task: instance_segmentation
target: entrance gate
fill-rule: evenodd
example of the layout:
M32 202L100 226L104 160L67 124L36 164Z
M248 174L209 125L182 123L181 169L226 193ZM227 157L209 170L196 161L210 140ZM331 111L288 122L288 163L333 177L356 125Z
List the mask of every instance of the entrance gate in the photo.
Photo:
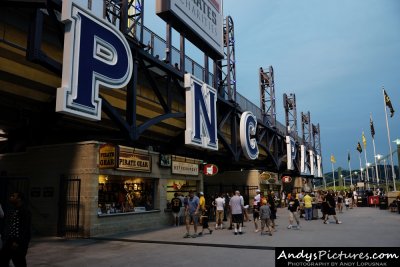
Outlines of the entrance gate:
M83 237L83 229L80 223L80 203L81 183L81 179L68 179L63 176L60 180L59 208L58 227L58 236L62 237L71 238Z

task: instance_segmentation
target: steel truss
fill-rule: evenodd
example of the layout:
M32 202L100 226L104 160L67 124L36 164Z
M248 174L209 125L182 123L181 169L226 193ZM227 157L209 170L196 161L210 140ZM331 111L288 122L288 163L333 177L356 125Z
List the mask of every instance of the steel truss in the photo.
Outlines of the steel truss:
M287 136L291 136L297 141L298 137L297 120L297 116L296 99L295 94L284 94L283 97L284 108L285 110L286 134Z
M264 123L268 124L271 127L276 127L276 111L275 96L274 75L273 68L271 65L268 70L269 71L264 71L263 68L260 68L259 73L260 102Z

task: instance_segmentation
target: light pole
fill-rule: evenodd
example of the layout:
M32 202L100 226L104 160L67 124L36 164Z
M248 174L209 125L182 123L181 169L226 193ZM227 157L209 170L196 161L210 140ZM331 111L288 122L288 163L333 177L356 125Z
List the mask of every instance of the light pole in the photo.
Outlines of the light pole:
M377 160L376 171L377 181L378 189L379 187L379 180L380 182L379 177L379 170L378 172L379 168L378 167L380 163L380 159L381 160L383 156L380 154L378 154L375 156Z
M366 168L367 178L368 190L370 190L369 177L368 178L369 169L370 165L371 167L371 163L367 162L366 164Z
M383 159L384 165L384 172L386 187L386 193L387 193L389 189L388 184L387 176L387 172L386 159Z

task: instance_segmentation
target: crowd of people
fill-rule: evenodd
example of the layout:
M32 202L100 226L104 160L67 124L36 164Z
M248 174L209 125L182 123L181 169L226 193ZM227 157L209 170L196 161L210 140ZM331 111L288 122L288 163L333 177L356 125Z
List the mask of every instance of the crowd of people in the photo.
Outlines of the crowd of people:
M308 192L282 192L279 194L273 191L265 192L257 189L256 194L246 206L243 196L237 191L231 193L220 193L215 196L205 197L203 191L196 195L194 191L190 191L188 196L184 197L177 194L171 201L171 206L174 217L174 223L177 227L183 222L187 228L183 238L194 238L202 235L205 233L212 234L214 230L227 229L232 230L234 235L243 235L244 222L253 220L254 228L254 232L263 235L267 234L271 236L276 232L276 226L275 221L277 217L277 207L287 209L288 219L288 224L287 229L301 229L301 218L305 221L320 219L325 224L333 223L338 224L342 223L339 219L337 213L342 213L344 209L351 209L357 206L357 191L343 191L333 192L333 190ZM215 226L210 228L210 221L215 221ZM249 217L249 212L253 214L252 218Z

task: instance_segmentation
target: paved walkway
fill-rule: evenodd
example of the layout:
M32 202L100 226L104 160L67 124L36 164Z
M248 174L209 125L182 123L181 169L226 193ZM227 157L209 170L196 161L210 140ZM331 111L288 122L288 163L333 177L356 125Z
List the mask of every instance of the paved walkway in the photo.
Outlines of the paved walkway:
M184 226L168 228L149 232L129 233L106 237L90 239L66 240L55 238L34 238L28 253L28 260L29 266L61 266L70 267L97 266L180 266L201 267L226 266L274 266L274 247L303 247L400 247L400 214L369 207L351 209L337 215L344 224L323 224L321 220L306 221L301 219L301 230L287 230L288 218L287 209L278 209L277 230L273 236L263 235L254 232L253 221L245 223L244 235L235 235L229 230L215 230L211 236L206 229L204 236L195 238L182 238L185 231Z

